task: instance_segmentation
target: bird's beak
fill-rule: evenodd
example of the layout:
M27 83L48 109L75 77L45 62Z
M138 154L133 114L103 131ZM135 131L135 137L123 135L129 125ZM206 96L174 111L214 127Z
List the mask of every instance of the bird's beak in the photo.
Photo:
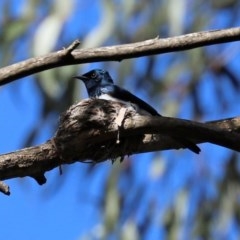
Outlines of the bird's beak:
M73 78L79 79L83 81L89 80L88 79L88 78L82 75L78 76L74 76Z

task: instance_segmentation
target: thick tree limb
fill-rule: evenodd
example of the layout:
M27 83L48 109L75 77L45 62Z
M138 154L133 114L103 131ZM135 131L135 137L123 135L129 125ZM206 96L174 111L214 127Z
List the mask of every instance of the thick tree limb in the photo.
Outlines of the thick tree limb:
M194 33L184 35L176 37L166 38L157 38L135 43L96 48L73 50L79 45L79 41L76 41L67 48L60 51L51 53L46 55L29 59L0 69L0 85L6 84L18 79L46 70L57 67L76 64L85 63L105 61L119 61L126 59L164 53L170 52L187 50L199 47L235 41L240 41L240 28L230 28L223 30L217 30Z
M40 184L45 183L44 173L63 164L70 164L76 162L85 162L89 160L95 163L128 155L146 152L170 149L178 149L182 147L179 143L175 141L172 137L177 136L186 138L196 143L208 142L229 148L236 151L240 151L240 118L235 118L203 123L167 117L156 117L139 115L133 108L120 103L97 99L88 99L70 107L68 111L62 115L59 127L54 137L49 141L41 145L24 149L6 154L0 155L0 180L5 180L11 178L28 176L32 177Z

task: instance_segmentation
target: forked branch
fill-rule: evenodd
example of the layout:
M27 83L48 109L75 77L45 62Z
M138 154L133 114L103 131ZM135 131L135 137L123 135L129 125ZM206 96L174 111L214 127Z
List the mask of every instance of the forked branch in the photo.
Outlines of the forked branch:
M187 50L199 47L235 41L240 41L240 27L221 30L216 30L193 33L175 37L165 38L156 38L140 42L104 47L74 50L80 43L78 40L74 41L70 46L62 50L38 57L31 58L27 60L5 67L0 69L0 85L3 85L24 77L46 70L57 67L77 64L86 63L108 61L120 61L125 59L134 58L171 52Z

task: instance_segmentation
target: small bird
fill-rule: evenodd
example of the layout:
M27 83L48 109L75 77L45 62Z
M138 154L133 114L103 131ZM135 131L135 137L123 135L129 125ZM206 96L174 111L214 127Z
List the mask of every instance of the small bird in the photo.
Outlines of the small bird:
M99 69L94 69L82 75L74 77L83 81L86 87L88 94L89 98L96 98L115 101L122 102L133 105L137 110L140 113L144 112L149 114L153 116L161 116L156 110L147 103L130 92L114 84L113 80L107 71ZM198 146L189 140L176 137L173 137L185 147L198 154L201 150Z

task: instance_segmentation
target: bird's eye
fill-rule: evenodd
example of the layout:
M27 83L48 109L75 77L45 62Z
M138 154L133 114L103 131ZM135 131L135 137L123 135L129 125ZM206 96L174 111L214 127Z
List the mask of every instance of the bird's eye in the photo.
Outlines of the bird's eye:
M97 76L97 75L94 71L91 75L91 78L95 79Z

